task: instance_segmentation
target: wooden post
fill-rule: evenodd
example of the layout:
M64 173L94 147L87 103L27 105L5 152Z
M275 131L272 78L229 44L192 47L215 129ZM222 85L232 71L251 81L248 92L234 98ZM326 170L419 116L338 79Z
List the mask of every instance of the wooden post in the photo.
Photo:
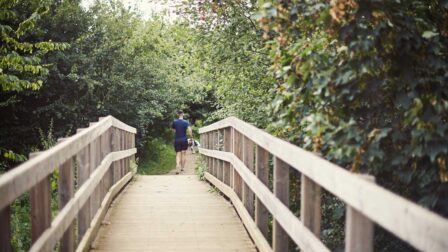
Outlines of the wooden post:
M58 191L59 199L59 209L61 210L70 200L74 194L74 172L73 159L71 158L61 165L59 169ZM73 223L72 223L65 232L60 242L60 251L66 251L70 252L75 250L75 235L74 231L75 231ZM58 142L63 141L62 139Z
M243 161L247 168L253 173L254 171L254 146L253 142L249 139L247 137L243 136ZM253 219L254 215L254 194L251 190L247 185L247 184L243 182L243 203L246 208Z
M89 178L90 174L90 145L87 145L77 154L76 159L77 164L78 172L77 182L78 188L82 186L87 179ZM90 217L91 201L89 198L79 212L78 217L78 241L80 241L84 235L86 231L90 225ZM82 131L79 128L77 132Z
M216 170L217 172L217 160L216 158L212 158L212 175L216 177L217 175ZM212 149L215 150L216 150L217 144L217 136L216 131L213 131L212 134Z
M103 133L103 137L101 139L101 160L102 160L109 154L111 149L110 140L110 130L108 129L107 131ZM102 183L102 198L104 198L108 191L111 185L111 181L110 176L111 172L111 168L110 166L108 170L106 173L103 178Z
M214 148L214 143L213 132L209 132L209 149L213 150ZM214 171L214 158L211 158L210 156L209 161L210 165L209 167L209 171L212 175Z
M320 238L321 218L321 187L316 183L304 175L302 173L301 178L301 212L300 217L303 224L310 229L310 230L316 237Z
M120 180L121 176L121 165L120 161L115 161L113 162L114 166L114 184ZM119 151L120 149L120 144L119 129L115 128L114 129L114 140L113 138L114 146L114 151Z
M242 139L242 135L237 130L233 129L233 152L241 161L243 158ZM239 174L234 170L233 176L233 180L234 190L240 199L242 199L242 180Z
M131 133L131 141L130 139L131 143L131 148L135 148L136 144L135 146L135 134L133 133ZM134 165L135 163L135 154L131 156L131 160Z
M120 179L124 176L125 172L125 163L123 159L121 159L120 161L119 159L120 165ZM120 150L124 150L124 139L123 130L120 129L119 132L120 146Z
M99 140L98 138L93 140L90 144L90 162L91 172L92 172L96 170L99 163L100 151L99 144L100 146L100 138ZM96 213L99 208L100 203L99 186L97 186L94 190L91 196L91 202L90 217L89 224L91 220L92 220Z
M257 178L267 187L269 187L269 154L266 150L262 148L257 145L256 148L256 166L255 164ZM268 237L268 223L269 213L266 208L258 198L256 198L255 209L255 221L259 229L267 240Z
M0 251L10 252L12 250L10 242L11 240L11 236L10 215L10 207L8 206L0 210Z
M35 242L40 236L51 224L51 174L42 180L33 187L30 191L31 213L31 236L32 242ZM30 159L38 155L37 153L30 153L29 157Z
M210 133L206 132L208 133L205 133L205 147L206 149L210 149ZM211 158L206 156L205 161L207 165L207 170L210 174L211 170L211 166L210 162Z
M273 178L274 194L285 206L289 206L289 165L284 162L275 156L274 163L274 174ZM273 233L273 252L281 252L288 251L289 245L289 238L287 234L278 222L274 218Z
M346 215L345 238L345 252L372 252L373 250L374 227L374 223L364 215L353 208L347 205L346 210ZM359 175L363 178L374 183L375 179L373 176L363 175Z
M223 181L223 176L224 170L223 172L224 166L224 162L222 160L218 159L218 177L219 181ZM218 132L218 136L219 150L222 151L224 146L221 145L221 138L224 142L223 134L222 130L219 130Z
M229 127L224 129L224 151L229 152L231 151L232 140L231 137L231 128ZM230 163L227 162L223 162L223 181L226 185L230 186L230 175L231 171Z

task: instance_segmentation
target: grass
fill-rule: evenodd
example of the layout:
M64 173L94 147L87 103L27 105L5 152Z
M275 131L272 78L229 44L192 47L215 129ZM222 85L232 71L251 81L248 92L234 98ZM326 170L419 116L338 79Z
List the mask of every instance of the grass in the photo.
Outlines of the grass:
M146 175L161 175L169 173L176 165L176 154L172 145L167 143L161 139L152 139L145 147L146 151L145 156L139 161L137 173L139 174Z

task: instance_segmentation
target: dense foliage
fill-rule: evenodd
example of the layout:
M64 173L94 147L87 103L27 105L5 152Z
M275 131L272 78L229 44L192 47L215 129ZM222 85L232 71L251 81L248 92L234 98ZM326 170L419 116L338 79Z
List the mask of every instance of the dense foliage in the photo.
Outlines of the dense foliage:
M249 1L199 1L191 0L179 10L183 17L195 30L194 40L197 45L196 50L198 50L196 60L200 64L194 69L204 86L212 90L216 99L216 111L206 118L210 122L233 115L262 127L266 126L269 121L267 107L270 98L269 91L275 78L269 73L269 63L268 52L264 45L261 37L262 33L252 16L255 11L256 6Z
M4 171L25 160L28 151L48 148L43 132L50 132L53 138L67 136L100 116L111 114L138 129L138 145L141 157L146 145L159 151L146 157L155 159L168 152L164 143L170 139L169 123L178 107L186 110L192 122L200 125L233 115L267 129L274 134L322 156L355 173L373 174L379 184L443 215L448 216L448 4L445 0L315 0L311 1L255 0L187 0L177 7L178 19L172 22L157 16L145 20L117 0L97 1L89 8L82 8L80 0L0 0L0 58L0 118L0 171ZM331 249L338 249L343 239L344 204L324 192L322 238ZM386 232L379 230L375 238L378 250L409 250L406 246L395 242ZM22 198L13 205L16 212L30 211ZM18 249L26 249L29 241L25 238L14 240ZM292 198L292 210L298 212L300 198ZM297 197L300 186L296 182L291 189ZM14 225L20 226L20 221L14 218ZM164 147L155 148L154 143Z
M327 158L355 172L366 172L375 175L379 183L448 216L448 170L447 166L448 144L448 38L448 5L442 1L388 1L342 1L316 1L312 4L306 4L300 1L288 4L283 1L265 1L260 19L271 53L273 67L278 81L272 112L284 136L304 147L323 154Z

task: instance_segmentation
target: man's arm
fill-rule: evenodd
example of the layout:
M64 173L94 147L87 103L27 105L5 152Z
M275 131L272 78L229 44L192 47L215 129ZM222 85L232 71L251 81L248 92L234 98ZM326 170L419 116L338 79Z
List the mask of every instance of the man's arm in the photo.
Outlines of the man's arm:
M193 139L193 135L191 126L190 125L187 129L188 135L191 136L189 137Z

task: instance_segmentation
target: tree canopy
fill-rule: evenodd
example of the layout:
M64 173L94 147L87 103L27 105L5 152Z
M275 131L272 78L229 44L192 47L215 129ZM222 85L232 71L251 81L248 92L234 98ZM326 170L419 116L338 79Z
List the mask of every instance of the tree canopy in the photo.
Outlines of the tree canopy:
M57 137L67 136L101 116L110 114L138 129L138 150L154 136L164 136L177 108L186 110L193 122L199 126L233 115L267 130L271 133L319 155L355 173L373 174L379 184L443 215L448 216L448 4L446 0L336 0L292 1L270 0L188 0L178 4L174 21L158 14L146 19L118 0L96 1L88 8L82 7L81 0L0 0L0 58L0 116L2 120L0 126L1 171L5 171L25 160L28 151L45 148L42 138L48 130ZM323 239L336 250L344 234L337 225L343 218L343 204L325 195L324 206L328 219L324 224ZM392 250L407 249L406 245L386 242L393 239L380 231L378 237L388 241L377 243L378 249Z

